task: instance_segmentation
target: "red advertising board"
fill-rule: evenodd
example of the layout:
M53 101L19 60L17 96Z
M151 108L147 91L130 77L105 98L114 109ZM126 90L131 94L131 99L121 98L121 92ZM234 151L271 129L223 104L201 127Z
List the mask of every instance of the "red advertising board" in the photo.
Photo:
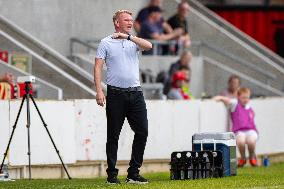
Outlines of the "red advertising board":
M6 63L8 63L8 51L0 51L0 60L1 60Z

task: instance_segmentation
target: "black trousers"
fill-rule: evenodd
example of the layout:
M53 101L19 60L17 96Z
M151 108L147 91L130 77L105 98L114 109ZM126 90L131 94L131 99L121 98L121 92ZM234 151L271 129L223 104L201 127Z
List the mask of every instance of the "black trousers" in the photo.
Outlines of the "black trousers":
M118 170L116 168L118 145L119 136L125 119L126 117L131 127L135 134L132 146L132 152L131 159L129 164L128 173L130 175L139 173L139 169L142 165L144 152L147 140L148 132L148 126L147 111L143 93L142 91L124 91L113 89L108 88L107 92L106 103L107 127L107 140L106 147L107 161L108 167L106 171L109 176L118 174Z

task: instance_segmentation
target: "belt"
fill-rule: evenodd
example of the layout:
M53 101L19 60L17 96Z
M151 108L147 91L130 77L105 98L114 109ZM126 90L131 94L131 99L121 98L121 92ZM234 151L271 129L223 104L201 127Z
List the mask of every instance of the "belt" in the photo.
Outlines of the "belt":
M126 92L129 92L142 91L142 90L141 86L134 87L124 88L117 87L109 85L107 87L108 91L110 88L110 90L114 90Z

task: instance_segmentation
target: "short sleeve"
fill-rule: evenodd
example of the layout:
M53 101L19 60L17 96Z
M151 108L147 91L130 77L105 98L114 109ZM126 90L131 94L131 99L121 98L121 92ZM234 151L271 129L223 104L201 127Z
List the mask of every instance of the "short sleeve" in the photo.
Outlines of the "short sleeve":
M148 25L147 30L151 37L154 33L160 33L153 27L149 26Z
M101 41L98 47L96 54L96 58L99 58L105 60L107 55L107 51L105 42L103 41Z
M236 99L231 99L231 103L229 104L229 108L231 112L235 112L238 102L238 100Z
M170 26L174 29L178 27L177 25L177 21L176 21L174 16L170 18L169 17L168 21L167 21Z

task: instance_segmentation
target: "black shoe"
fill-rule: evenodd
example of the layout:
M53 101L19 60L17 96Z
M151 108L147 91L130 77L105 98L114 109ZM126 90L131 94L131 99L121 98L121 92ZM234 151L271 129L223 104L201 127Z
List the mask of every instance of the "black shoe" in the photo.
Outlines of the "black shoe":
M118 176L108 176L107 181L106 183L109 184L120 184L120 182L118 178L116 177Z
M134 184L145 184L149 183L149 181L140 175L138 174L134 174L136 175L128 175L125 182L127 183Z

